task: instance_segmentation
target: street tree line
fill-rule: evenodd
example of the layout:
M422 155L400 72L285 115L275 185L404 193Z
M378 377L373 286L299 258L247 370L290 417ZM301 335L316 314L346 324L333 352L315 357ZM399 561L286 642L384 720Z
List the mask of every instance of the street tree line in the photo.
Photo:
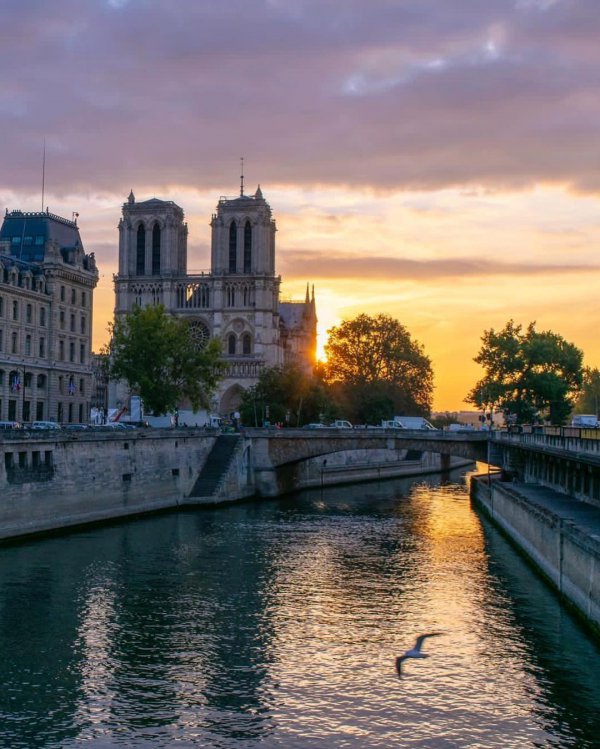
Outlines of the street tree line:
M430 415L434 388L432 364L423 347L399 321L386 314L360 315L330 328L325 349L326 359L309 372L300 366L288 365L263 369L255 386L244 392L240 408L243 424L260 425L266 421L292 426L343 418L357 424L377 424L396 415ZM501 330L484 330L479 351L474 360L482 367L483 374L464 400L489 414L501 412L513 423L549 422L562 425L575 407L580 412L597 413L600 396L600 371L583 367L583 352L553 331L537 331L535 322L524 327L510 319ZM198 343L192 326L184 319L173 316L161 306L136 308L110 325L111 342L105 351L110 361L110 377L125 380L131 391L141 396L147 410L159 415L175 411L184 400L195 410L207 407L220 379L223 364L221 347L217 339Z

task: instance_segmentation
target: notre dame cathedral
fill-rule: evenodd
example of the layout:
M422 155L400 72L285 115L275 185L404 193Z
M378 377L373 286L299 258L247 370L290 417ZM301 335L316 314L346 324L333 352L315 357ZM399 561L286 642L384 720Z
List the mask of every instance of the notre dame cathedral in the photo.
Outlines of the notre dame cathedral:
M280 302L280 278L275 271L275 240L276 226L271 210L259 187L253 195L244 194L243 177L239 197L221 197L212 218L211 268L209 273L187 274L187 227L182 209L176 203L155 198L138 202L132 191L122 209L122 217L119 223L119 269L114 278L116 298L115 316L125 314L134 307L161 304L171 313L190 321L199 344L211 337L221 339L225 365L224 375L212 404L212 411L224 415L236 410L244 391L256 383L262 368L293 363L311 371L316 359L316 314L314 289L300 302ZM113 408L126 403L128 394L117 386L110 396Z

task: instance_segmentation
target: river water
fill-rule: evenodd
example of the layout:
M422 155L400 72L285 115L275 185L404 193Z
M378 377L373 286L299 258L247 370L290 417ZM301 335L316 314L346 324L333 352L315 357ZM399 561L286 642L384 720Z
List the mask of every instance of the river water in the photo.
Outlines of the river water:
M35 749L39 747L215 747L219 748L370 747L519 747L600 747L600 648L503 538L472 508L461 473L445 483L433 478L319 490L279 500L155 516L0 548L0 747ZM428 660L406 660L402 679L395 674L394 658L413 644L416 635L433 630L443 634L425 641Z

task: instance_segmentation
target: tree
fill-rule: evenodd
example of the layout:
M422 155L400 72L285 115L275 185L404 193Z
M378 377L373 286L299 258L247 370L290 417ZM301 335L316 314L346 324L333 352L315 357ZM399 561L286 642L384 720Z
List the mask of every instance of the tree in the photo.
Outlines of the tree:
M240 408L240 412L243 423L259 426L266 420L272 423L281 423L292 426L298 426L319 420L321 414L327 414L330 409L328 398L323 383L316 377L312 376L299 367L292 365L267 368L261 372L257 384L243 394Z
M189 400L193 410L208 406L208 398L218 383L220 368L219 358L221 350L219 342L214 338L204 345L198 345L193 335L192 326L185 320L168 315L162 305L136 308L110 325L111 341L109 348L111 377L126 380L131 390L139 394L146 408L159 415L175 411L182 400Z
M546 418L556 424L562 424L571 412L574 400L582 385L583 370L582 365L583 354L577 347L551 331L536 332L535 323L530 323L526 330L511 319L498 333L493 329L484 332L481 340L483 344L474 361L483 366L485 374L465 399L484 410L501 410L513 416L516 423L532 422L539 418Z
M356 421L375 423L401 414L426 415L430 412L433 389L433 374L430 360L419 343L412 340L409 332L401 323L390 316L383 314L372 316L362 314L351 320L343 322L328 331L329 338L325 348L327 359L324 369L325 380L331 387L334 398L343 409L345 417Z
M587 367L583 371L583 387L575 405L575 408L578 413L582 413L599 415L600 397L600 369Z

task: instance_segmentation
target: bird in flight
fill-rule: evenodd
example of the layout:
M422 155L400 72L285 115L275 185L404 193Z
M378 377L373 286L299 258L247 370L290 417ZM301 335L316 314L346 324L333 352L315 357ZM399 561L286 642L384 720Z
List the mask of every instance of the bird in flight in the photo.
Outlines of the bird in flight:
M397 657L395 663L398 676L401 677L401 669L403 661L409 658L423 659L430 656L422 651L423 642L424 642L426 638L438 636L444 633L440 632L433 632L420 635L416 640L415 644L412 648L408 650L402 655Z

